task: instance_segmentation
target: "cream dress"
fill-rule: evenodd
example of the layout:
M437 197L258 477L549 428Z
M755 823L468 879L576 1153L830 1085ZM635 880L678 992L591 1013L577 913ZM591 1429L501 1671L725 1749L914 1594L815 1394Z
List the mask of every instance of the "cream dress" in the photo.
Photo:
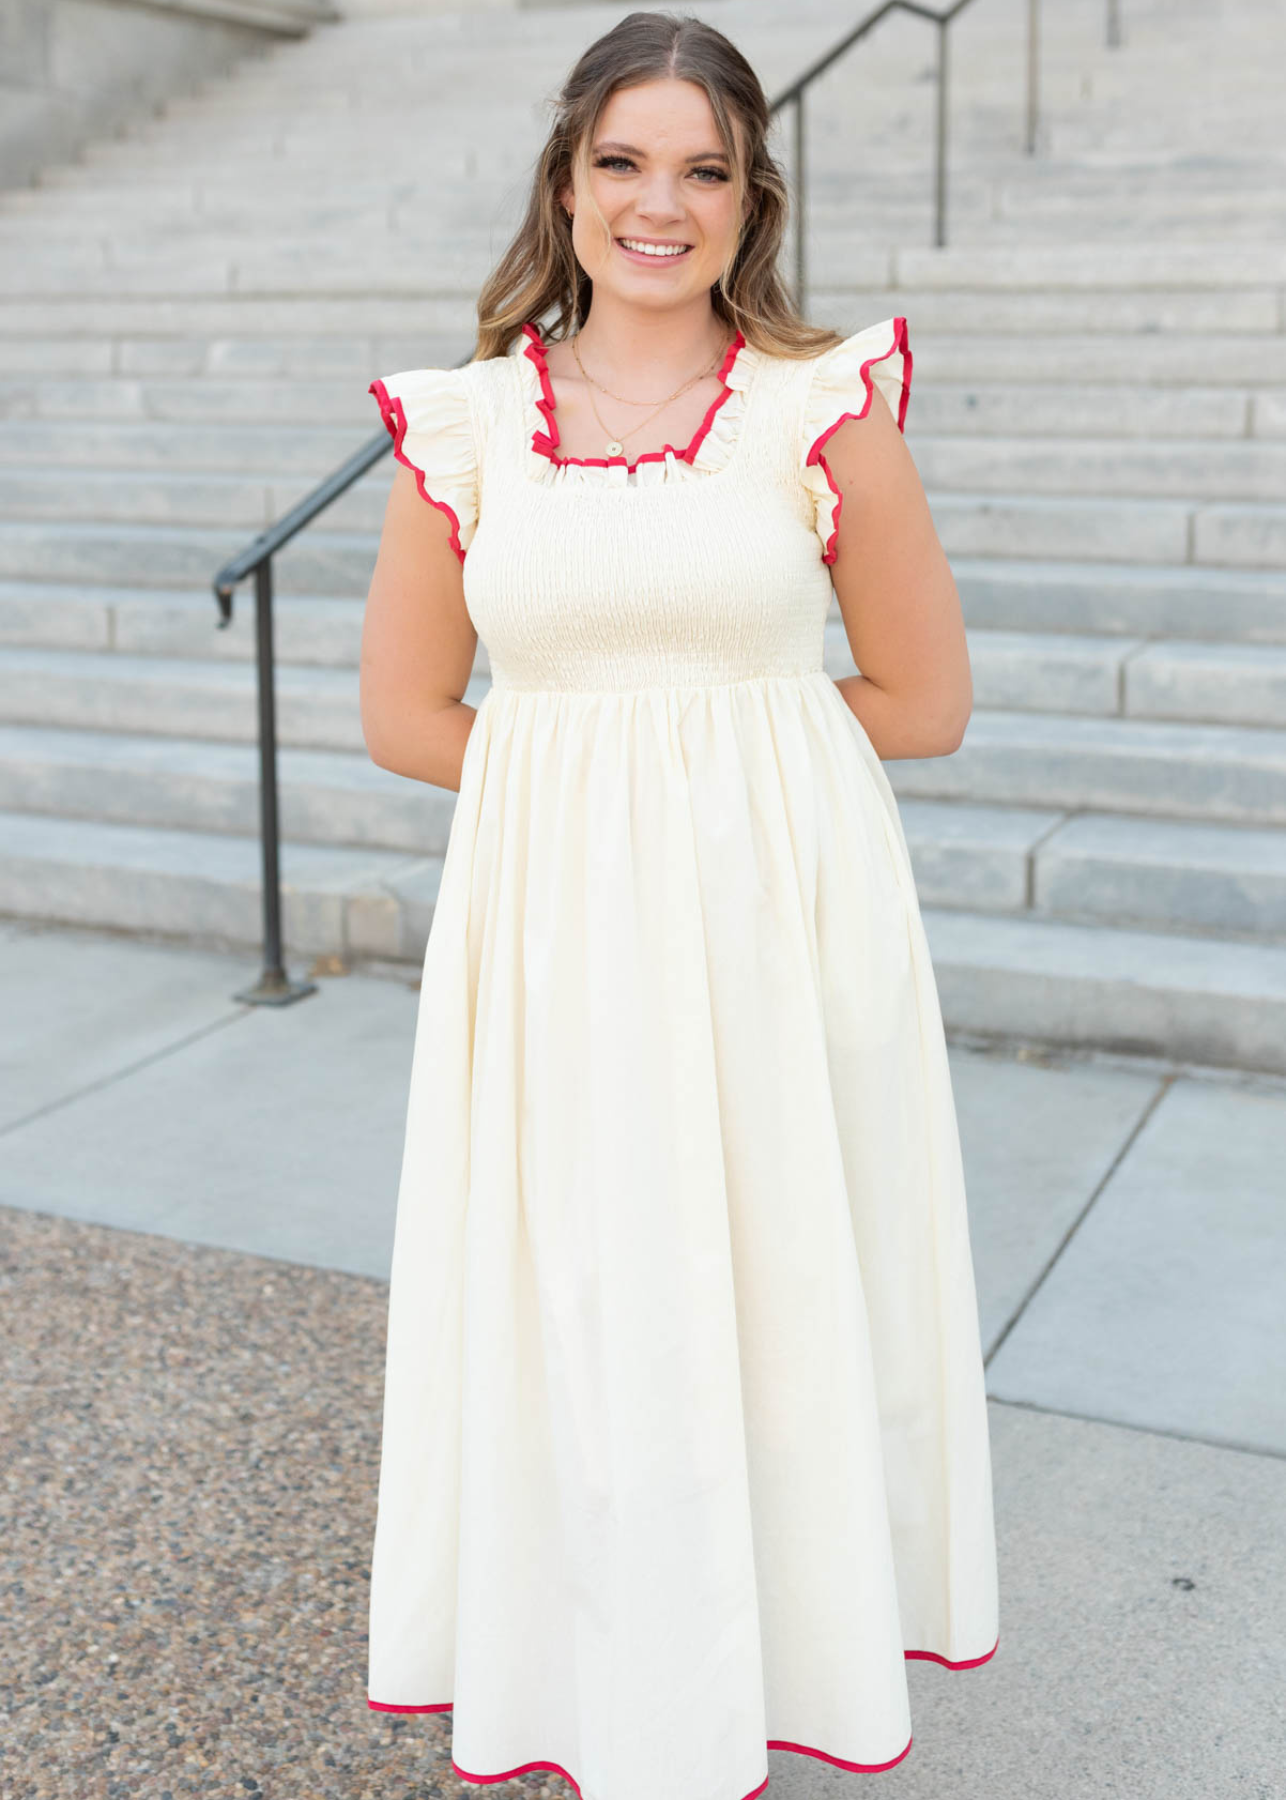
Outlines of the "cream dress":
M988 1423L964 1185L939 1005L897 807L878 756L822 664L840 505L822 454L831 429L868 411L875 382L903 425L913 367L904 318L879 322L807 362L756 352L737 334L719 371L723 389L690 444L636 459L563 460L542 332L528 323L507 354L454 369L414 369L371 384L402 461L450 520L468 607L492 671L469 737L423 970L392 1261L382 1445L370 1604L368 1704L397 1713L453 1710L452 1766L466 1782L555 1769L588 1800L748 1800L767 1785L769 1748L800 1751L853 1771L890 1769L910 1750L907 1657L968 1669L994 1654L999 1617Z

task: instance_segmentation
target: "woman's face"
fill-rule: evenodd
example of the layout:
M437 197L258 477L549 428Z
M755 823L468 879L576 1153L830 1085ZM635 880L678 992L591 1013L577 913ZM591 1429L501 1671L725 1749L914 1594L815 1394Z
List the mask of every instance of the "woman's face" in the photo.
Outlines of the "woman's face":
M596 297L605 290L632 304L667 307L709 292L738 236L730 170L704 90L689 81L667 78L617 90L607 102L589 148L590 192L607 222L610 236L606 238L580 187L564 190L559 200L573 208L572 235L576 257L594 283ZM651 243L655 251L629 249L628 244Z

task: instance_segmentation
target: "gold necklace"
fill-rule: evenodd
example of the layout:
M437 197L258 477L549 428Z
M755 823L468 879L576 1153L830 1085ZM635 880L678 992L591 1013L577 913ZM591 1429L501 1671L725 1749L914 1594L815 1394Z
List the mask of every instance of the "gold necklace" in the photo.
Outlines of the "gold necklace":
M657 405L647 417L628 431L609 438L605 445L606 456L613 457L623 454L624 440L638 431L677 397L703 379L717 366L726 354L728 346L726 344L705 368L684 383ZM598 387L601 391L625 404L652 404L648 402L628 400L616 395L589 377L580 358L577 343L578 332L571 340L572 351L589 388ZM590 407L599 426L605 433L608 429L598 412L591 392L587 391Z

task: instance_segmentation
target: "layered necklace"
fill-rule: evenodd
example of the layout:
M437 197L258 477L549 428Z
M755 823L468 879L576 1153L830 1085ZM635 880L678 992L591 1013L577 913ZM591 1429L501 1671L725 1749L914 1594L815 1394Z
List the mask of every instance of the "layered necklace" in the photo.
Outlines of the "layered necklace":
M652 405L655 409L637 425L626 432L608 438L605 444L606 456L613 457L623 454L625 440L639 431L665 407L712 372L720 363L727 352L728 344L724 345L708 365L659 403L630 400L616 395L589 376L581 361L577 344L579 333L571 339L571 346L580 371L586 382L590 407L601 430L608 430L596 407L591 389L596 388L624 405Z

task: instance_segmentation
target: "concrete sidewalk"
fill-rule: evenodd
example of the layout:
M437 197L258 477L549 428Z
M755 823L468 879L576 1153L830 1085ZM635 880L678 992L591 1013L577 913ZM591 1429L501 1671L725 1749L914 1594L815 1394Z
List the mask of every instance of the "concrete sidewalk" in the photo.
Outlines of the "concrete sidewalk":
M230 997L255 974L255 959L86 932L0 924L0 1147L9 1489L3 1556L11 1626L9 1747L0 1757L0 1789L15 1800L248 1793L398 1800L455 1793L448 1714L394 1719L365 1709L365 1566L373 1517L385 1297L416 1005L413 974L321 976L319 994L285 1010L247 1007ZM1034 1058L958 1045L952 1050L988 1373L1002 1586L1000 1652L972 1672L909 1663L915 1748L879 1791L918 1800L1279 1799L1286 1788L1286 1082L1119 1061ZM860 1779L812 1759L771 1752L772 1788L804 1800ZM571 1791L539 1769L505 1785L537 1795Z

